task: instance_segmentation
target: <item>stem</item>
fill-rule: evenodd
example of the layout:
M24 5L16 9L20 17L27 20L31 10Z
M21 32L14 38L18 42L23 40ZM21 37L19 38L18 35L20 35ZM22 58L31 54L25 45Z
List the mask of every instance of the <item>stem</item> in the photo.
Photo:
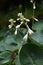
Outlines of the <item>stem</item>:
M33 18L34 18L35 14L35 10L33 8ZM33 19L33 23L34 23L34 19ZM34 4L33 5L34 7Z
M35 12L34 5L34 1L33 3L33 18L35 17ZM34 19L33 19L32 24L33 26L34 22Z

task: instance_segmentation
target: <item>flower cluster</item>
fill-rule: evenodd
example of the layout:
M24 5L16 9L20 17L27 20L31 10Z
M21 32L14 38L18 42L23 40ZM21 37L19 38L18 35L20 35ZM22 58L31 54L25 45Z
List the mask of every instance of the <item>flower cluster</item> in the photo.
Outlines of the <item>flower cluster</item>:
M23 40L27 41L28 35L29 34L30 36L33 32L34 33L29 27L27 23L28 22L30 22L30 20L24 17L22 13L18 13L18 17L16 21L15 21L12 19L9 20L10 24L8 27L11 28L15 25L13 24L19 21L20 21L20 24L15 26L16 30L15 30L14 34L17 35L18 30L21 26L23 23L25 25L27 29L27 33L26 34L23 38ZM39 20L35 18L34 15L34 11L36 8L36 4L34 0L30 0L30 1L33 5L33 18L32 16L33 20L37 21Z
M9 20L10 24L8 27L11 28L15 25L13 24L19 21L20 21L20 24L15 26L16 30L15 30L14 34L17 35L18 30L21 26L23 23L25 25L27 29L27 33L26 34L23 38L23 40L27 41L28 37L28 33L30 36L33 32L34 33L29 27L27 23L28 22L30 22L30 20L24 17L22 13L18 13L18 17L16 21L15 21L12 19ZM35 1L34 0L30 0L30 1L33 5L33 20L37 21L39 20L35 18L34 15L34 11L36 8Z
M15 21L12 19L9 20L10 24L8 27L11 28L15 25L13 24L20 20L20 24L18 25L16 25L15 29L16 27L16 29L14 33L16 36L17 34L17 32L21 25L24 24L27 28L28 32L27 30L27 34L23 37L23 41L24 39L26 41L28 37L28 33L30 36L33 32L29 27L27 23L28 22L30 22L30 20L24 17L22 13L18 13L18 17L20 18L17 18L17 21Z

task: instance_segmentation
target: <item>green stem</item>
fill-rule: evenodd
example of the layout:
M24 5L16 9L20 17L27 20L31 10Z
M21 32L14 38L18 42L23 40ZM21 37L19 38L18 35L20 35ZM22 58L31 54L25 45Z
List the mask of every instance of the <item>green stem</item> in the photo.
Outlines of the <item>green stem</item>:
M33 9L33 18L36 16L35 15L35 9ZM34 20L35 19L33 19L32 24L33 25L34 24ZM34 8L34 4L33 2L33 6Z
M35 17L35 10L33 8L33 18ZM33 23L34 23L34 19L33 19Z

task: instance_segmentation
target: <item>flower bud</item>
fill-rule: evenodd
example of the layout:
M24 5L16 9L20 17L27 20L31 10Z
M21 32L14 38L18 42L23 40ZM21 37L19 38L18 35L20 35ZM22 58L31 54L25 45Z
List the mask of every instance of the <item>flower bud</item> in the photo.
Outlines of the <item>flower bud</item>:
M33 0L30 0L31 3L33 3Z
M34 33L29 27L28 32L30 36L33 32Z
M38 21L38 19L34 18L32 18L36 21Z
M16 29L20 28L20 25L18 25L17 24Z
M18 16L22 16L22 13L18 13Z
M11 19L8 21L11 22L15 20Z
M12 25L8 25L9 29L12 28Z
M17 35L17 28L15 31L15 35Z
M33 9L36 9L35 3L33 3Z
M24 41L27 41L28 37L28 32L23 38Z

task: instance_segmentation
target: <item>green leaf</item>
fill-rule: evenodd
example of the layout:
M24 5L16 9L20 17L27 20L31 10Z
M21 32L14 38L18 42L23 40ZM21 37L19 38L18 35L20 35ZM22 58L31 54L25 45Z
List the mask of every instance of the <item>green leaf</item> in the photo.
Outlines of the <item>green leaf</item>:
M34 43L35 41L35 45L36 44L43 47L43 31L39 31L35 33L30 36L30 38Z
M3 46L0 46L0 53L6 50L5 49Z
M42 49L38 46L34 44L32 44L29 42L27 42L31 44L25 44L22 48L20 53L20 57L19 55L20 58L20 61L21 65L43 65L43 49Z
M6 63L10 62L12 55L11 57L11 52L6 51L1 53L0 54L0 63L1 65Z
M33 25L33 29L37 31L43 30L43 20L39 20L39 21L34 23Z
M21 47L23 43L22 44L23 40L23 36L25 35L26 31L26 29L20 29L19 31L18 29L18 34L16 35L14 34L14 30L9 30L11 31L8 30L5 34L4 38L0 41L0 51L8 50L12 51L16 51L15 50L20 48ZM23 33L23 31L24 31L24 32Z
M34 23L33 25L33 29L37 31L35 32L33 33L35 34L30 35L30 39L36 44L39 46L43 47L43 20L41 20L39 21Z

